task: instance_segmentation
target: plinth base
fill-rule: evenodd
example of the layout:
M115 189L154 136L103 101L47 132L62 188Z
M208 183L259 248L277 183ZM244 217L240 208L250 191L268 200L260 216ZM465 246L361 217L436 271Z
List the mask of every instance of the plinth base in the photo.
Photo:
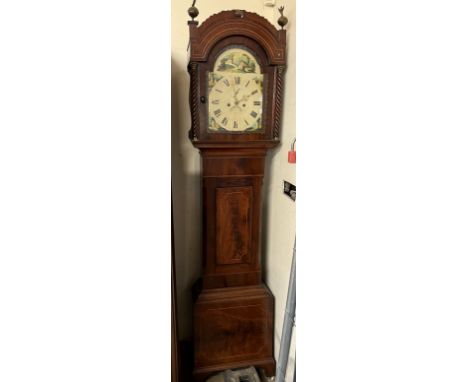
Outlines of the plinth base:
M223 370L252 366L265 369L267 376L275 375L275 362L273 356L273 296L264 284L253 286L212 289L204 289L196 299L194 310L194 338L195 362L194 377L195 381L203 381L211 375Z

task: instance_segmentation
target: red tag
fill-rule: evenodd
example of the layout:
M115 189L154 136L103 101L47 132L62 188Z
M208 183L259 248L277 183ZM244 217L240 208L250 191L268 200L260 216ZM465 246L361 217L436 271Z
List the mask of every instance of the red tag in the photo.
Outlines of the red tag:
M291 163L296 163L296 151L289 151L288 154L288 162Z

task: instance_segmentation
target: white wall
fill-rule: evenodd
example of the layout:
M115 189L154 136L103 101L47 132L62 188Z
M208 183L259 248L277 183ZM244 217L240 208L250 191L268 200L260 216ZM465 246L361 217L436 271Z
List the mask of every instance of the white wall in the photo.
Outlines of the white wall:
M190 125L190 117L188 101L189 87L189 77L186 70L188 59L187 45L188 41L187 10L190 5L188 1L172 1L171 29L172 99L172 151L171 155L174 209L176 263L180 334L181 340L191 337L191 286L199 276L201 271L200 232L201 217L200 208L200 164L199 153L191 144L187 136ZM286 28L288 32L288 67L285 79L285 97L281 141L281 145L269 154L264 185L264 212L262 236L265 280L275 296L275 357L278 355L295 232L295 204L281 192L283 178L295 183L295 165L287 163L287 152L295 132L295 0L278 1L274 8L263 6L263 0L218 0L216 1L198 1L197 6L200 12L197 20L201 22L214 13L230 9L243 9L260 14L275 25L279 15L277 7L284 4L289 23Z
M296 135L296 31L295 0L277 2L285 7L284 15L288 17L289 21L286 27L287 31L287 69L285 77L285 85L281 141L281 145L274 151L270 153L268 166L269 174L266 178L264 184L265 189L263 229L263 248L265 281L275 297L275 324L274 328L275 350L275 358L278 358L279 348L283 322L285 304L287 295L296 225L296 207L294 202L283 193L283 179L296 184L296 165L288 163L287 158L291 143ZM294 367L295 353L295 332L294 330L286 381L292 381L292 375ZM277 12L275 12L274 21L276 26Z

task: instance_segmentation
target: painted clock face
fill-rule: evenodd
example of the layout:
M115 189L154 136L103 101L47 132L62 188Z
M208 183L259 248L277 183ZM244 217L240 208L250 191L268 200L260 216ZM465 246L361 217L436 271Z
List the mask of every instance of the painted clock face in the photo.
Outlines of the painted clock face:
M208 73L208 131L213 132L255 132L262 129L263 91L263 75L260 70L260 66L254 56L247 50L238 47L225 50L216 60L213 71Z

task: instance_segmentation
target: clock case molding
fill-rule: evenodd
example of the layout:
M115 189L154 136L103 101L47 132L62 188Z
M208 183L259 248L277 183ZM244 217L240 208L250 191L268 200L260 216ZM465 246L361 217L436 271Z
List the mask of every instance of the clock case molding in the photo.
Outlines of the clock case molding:
M253 365L264 369L269 377L275 373L273 342L274 299L269 289L262 283L260 237L261 227L262 188L266 153L279 143L283 88L283 77L286 66L286 31L277 29L266 19L254 13L240 10L222 11L210 17L199 26L197 21L189 21L190 41L190 60L188 67L190 78L190 92L189 99L192 122L189 137L193 145L200 150L202 174L202 277L194 286L194 381L203 381L212 374L219 371ZM208 115L207 72L212 71L215 61L221 52L231 46L245 46L249 51L254 52L265 78L265 88L263 100L262 128L258 132L208 132Z

